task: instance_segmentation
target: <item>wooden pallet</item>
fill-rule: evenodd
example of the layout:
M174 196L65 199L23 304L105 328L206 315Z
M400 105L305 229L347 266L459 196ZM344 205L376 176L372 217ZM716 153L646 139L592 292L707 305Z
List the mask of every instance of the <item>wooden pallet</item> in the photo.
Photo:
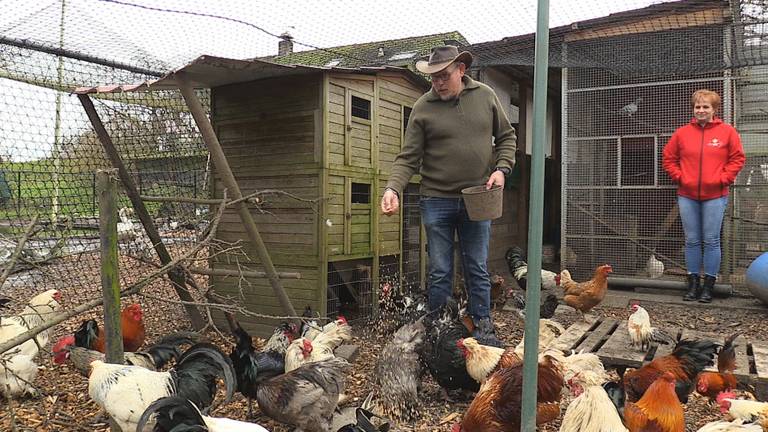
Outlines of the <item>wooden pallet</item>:
M619 321L608 318L590 316L588 323L577 321L567 329L556 341L554 347L565 352L589 352L597 354L607 368L622 367L638 368L654 359L671 353L673 346L652 344L646 351L631 347L626 320ZM742 384L753 386L761 400L768 398L768 342L749 339L740 335L736 340L736 358L737 368L734 374ZM723 343L724 335L700 332L683 328L670 328L663 330L677 339L708 339ZM716 370L716 366L711 366L706 370Z

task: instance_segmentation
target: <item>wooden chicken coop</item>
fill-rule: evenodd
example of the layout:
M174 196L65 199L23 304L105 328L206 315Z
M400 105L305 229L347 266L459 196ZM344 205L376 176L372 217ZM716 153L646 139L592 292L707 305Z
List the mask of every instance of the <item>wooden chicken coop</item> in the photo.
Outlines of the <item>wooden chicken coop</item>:
M394 159L400 150L412 105L430 87L426 80L407 69L392 66L348 68L283 65L260 60L240 60L203 56L159 79L138 84L86 87L76 89L87 111L101 124L87 94L141 91L181 91L208 148L213 167L209 185L213 198L248 196L258 192L258 202L251 200L244 209L240 204L226 207L215 235L222 246L239 246L243 253L220 253L211 249L209 284L219 295L239 300L260 318L239 316L238 320L253 334L263 336L271 334L279 318L308 307L322 316L345 315L349 321L368 318L375 313L380 281L397 289L404 285L423 288L426 255L418 206L418 176L404 192L402 210L398 216L383 217L378 210L378 197L382 194ZM206 112L199 95L210 96L210 112ZM138 206L146 213L137 191L132 192ZM268 277L254 277L253 271L261 271ZM224 316L213 317L224 327ZM279 280L276 270L287 276Z
M264 196L260 209L253 207L252 213L276 268L285 272L300 272L301 278L281 281L296 310L301 313L307 305L322 315L345 314L349 319L366 318L373 313L381 266L387 267L386 273L400 275L404 263L403 244L410 248L405 267L422 267L424 249L420 234L420 221L409 206L400 217L383 217L378 210L378 197L382 194L392 162L399 151L411 106L428 87L428 82L408 70L389 67L342 69L279 65L254 60L249 67L259 67L263 78L211 87L211 121L243 195L266 190L277 191ZM234 277L212 277L211 281L218 294L236 297L243 295L248 309L263 314L282 316L284 312L267 279L249 279L246 283ZM255 262L256 257L236 210L227 210L218 232L219 239L228 242L243 240L245 253ZM242 321L257 334L265 334L274 328L275 321L242 317ZM237 270L240 265L258 270L258 264L232 261L221 257L210 264L215 269ZM220 174L214 171L212 188L216 197L221 197L224 187ZM411 233L404 242L400 232Z

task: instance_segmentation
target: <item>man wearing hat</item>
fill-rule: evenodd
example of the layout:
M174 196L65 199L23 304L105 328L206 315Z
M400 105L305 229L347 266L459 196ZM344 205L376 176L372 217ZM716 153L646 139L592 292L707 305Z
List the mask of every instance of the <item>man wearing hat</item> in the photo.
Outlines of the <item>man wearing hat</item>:
M395 160L381 203L382 212L390 216L398 211L402 192L412 177L418 170L422 177L420 188L420 209L427 236L429 263L429 279L428 298L431 311L440 308L452 294L454 245L454 237L458 234L464 276L469 298L469 310L476 327L473 335L482 343L498 346L503 345L496 337L490 315L490 282L487 263L491 226L491 221L470 221L460 191L467 187L485 184L488 189L497 184L502 187L515 162L516 136L497 96L491 88L464 74L474 60L469 52L459 52L456 46L441 46L433 49L428 61L418 61L415 66L421 73L430 74L432 89L420 97L414 104L406 130L403 148Z

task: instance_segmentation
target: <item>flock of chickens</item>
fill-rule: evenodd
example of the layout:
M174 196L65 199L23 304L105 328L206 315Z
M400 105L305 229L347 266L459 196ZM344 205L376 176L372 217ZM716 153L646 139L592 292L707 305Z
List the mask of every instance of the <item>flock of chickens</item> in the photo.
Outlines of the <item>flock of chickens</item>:
M371 432L388 430L389 422L411 422L421 417L423 380L427 373L441 387L445 400L472 397L469 407L451 428L453 432L520 431L524 342L503 349L484 345L472 337L474 322L466 316L465 300L450 298L439 311L427 312L425 297L406 297L391 288L382 287L382 312L398 320L396 328L378 355L372 378L373 390L357 412L357 421L338 425L339 408L352 366L334 353L337 347L352 339L352 328L343 317L321 326L308 308L300 325L283 322L260 349L255 348L251 337L230 314L228 318L235 343L229 354L192 332L177 332L146 346L142 307L133 303L124 308L120 319L125 350L124 365L104 362L105 338L95 320L85 320L73 334L62 337L53 346L54 364L69 363L88 379L88 394L123 431L170 432L197 431L267 431L256 423L208 416L222 379L225 404L238 392L248 399L248 419L253 418L252 399L262 414L304 432ZM721 343L705 340L677 340L652 326L648 312L635 303L627 326L633 346L644 351L652 343L675 344L671 353L634 370L618 369L613 380L595 353L564 353L553 344L566 329L551 319L558 304L557 289L563 289L563 301L584 315L600 303L605 295L610 265L600 265L591 281L574 282L567 270L557 274L542 270L541 322L539 337L538 387L536 424L542 425L560 418L562 432L685 432L684 405L694 391L712 400L727 419L705 425L699 432L768 430L768 403L736 398L734 334ZM49 344L51 328L0 356L0 390L5 398L35 395L36 355ZM19 315L0 318L0 344L40 325L60 309L61 293L53 289L33 297ZM526 289L527 267L520 248L510 248L506 255L510 271L522 289ZM494 294L524 310L524 297L519 290L503 290L503 281L494 280ZM717 372L706 370L717 358Z

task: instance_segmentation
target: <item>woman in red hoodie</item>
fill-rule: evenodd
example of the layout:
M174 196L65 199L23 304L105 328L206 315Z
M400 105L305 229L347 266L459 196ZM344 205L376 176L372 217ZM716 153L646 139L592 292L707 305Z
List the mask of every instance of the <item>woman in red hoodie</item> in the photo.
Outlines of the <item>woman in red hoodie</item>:
M697 300L708 304L712 299L712 290L721 264L720 234L729 188L746 161L739 135L735 129L714 115L720 106L720 96L711 90L698 90L692 94L691 101L694 117L688 124L677 129L665 147L663 153L663 167L678 187L678 204L685 235L685 255L688 274L688 289L683 299L687 301ZM699 274L703 266L704 274L703 283L700 283Z

